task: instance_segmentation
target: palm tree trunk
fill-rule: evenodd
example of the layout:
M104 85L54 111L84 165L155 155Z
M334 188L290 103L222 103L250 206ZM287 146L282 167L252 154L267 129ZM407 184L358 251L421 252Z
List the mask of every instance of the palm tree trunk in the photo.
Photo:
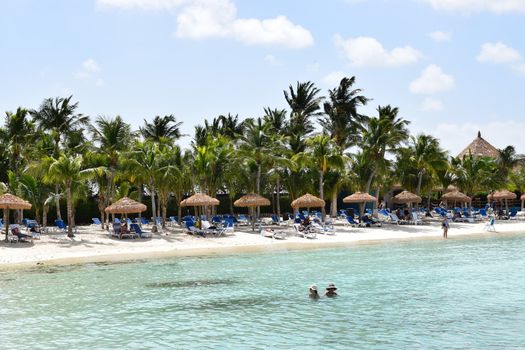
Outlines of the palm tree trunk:
M138 200L141 204L143 200L143 192L144 190L143 185L144 184L140 183L138 185ZM140 211L138 214L139 222L141 222L142 213L141 215Z
M67 211L68 223L67 236L70 237L74 237L73 230L73 214L72 201L73 203L72 195L71 186L72 185L68 184L66 189L67 199Z
M151 194L152 209L152 213L154 217L156 213L155 188L151 180L150 182ZM157 231L156 220L155 216L153 219L153 221L152 232L156 233Z
M105 212L104 210L100 210L101 223L102 229L104 229L105 217Z
M369 193L370 191L371 185L376 172L375 168L370 175L367 182L365 193Z
M47 225L47 220L48 206L44 204L43 208L42 221L42 225L43 229L45 229Z
M337 217L338 202L337 204L338 191L336 187L332 192L331 199L331 203L330 216L336 218L334 217Z
M234 215L233 200L233 199L230 195L229 198L229 206L231 215Z
M322 168L320 171L320 175L319 182L320 180L319 187L319 191L320 197L324 202L324 185L323 187L324 175ZM322 209L322 219L323 223L325 221L326 211L325 204L324 204L321 209Z
M9 223L9 219L8 210L9 209L5 208L3 210L3 221L5 228L5 240L7 243L8 239Z
M259 163L257 168L256 185L257 194L260 195L260 187L261 169L261 164ZM261 217L260 216L260 206L257 206L257 218Z
M163 203L162 208L162 228L165 229L166 227L167 208L167 204L165 203Z
M58 195L60 188L59 183L55 184L55 194L57 194L57 196L55 196L55 198L56 214L57 220L62 220L60 209L60 199Z
M280 179L281 178L277 177L276 186L276 209L278 218L282 217L281 216L280 197Z

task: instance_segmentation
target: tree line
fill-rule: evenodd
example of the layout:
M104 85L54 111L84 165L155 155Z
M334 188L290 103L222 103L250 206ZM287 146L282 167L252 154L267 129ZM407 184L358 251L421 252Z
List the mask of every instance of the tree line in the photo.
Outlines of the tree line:
M469 196L504 188L525 192L525 167L512 145L500 150L497 158L477 157L470 154L460 158L451 157L440 145L439 140L428 134L411 135L408 128L410 121L402 117L399 108L389 105L377 106L375 115L361 114L360 109L371 102L356 85L355 77L341 79L338 85L325 94L312 82L298 82L282 92L288 109L265 108L259 117L241 119L238 115L220 115L196 126L190 147L183 150L177 143L182 136L180 123L173 115L157 116L146 120L137 131L120 116L91 118L79 112L79 104L70 97L45 98L37 109L17 108L15 112L6 112L4 125L0 129L0 191L19 195L32 203L37 220L46 225L49 206L56 206L57 219L61 219L60 207L65 201L70 234L75 222L76 203L83 198L91 198L97 202L102 221L108 220L103 209L122 196L129 196L142 202L145 195L149 196L152 212L165 223L169 200L179 202L191 193L204 192L212 196L222 193L228 195L232 214L234 199L250 191L275 199L277 215L281 213L279 197L285 192L292 200L309 191L330 202L329 214L322 207L322 215L337 216L337 197L343 191L361 191L386 197L393 186L399 185L429 199L435 188L454 185ZM177 205L179 219L182 209Z

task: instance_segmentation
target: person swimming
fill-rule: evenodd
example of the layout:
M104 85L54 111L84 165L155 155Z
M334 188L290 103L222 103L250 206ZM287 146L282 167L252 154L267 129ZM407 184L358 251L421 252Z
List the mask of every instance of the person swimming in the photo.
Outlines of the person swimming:
M309 297L312 299L316 299L320 298L320 295L318 293L318 289L316 285L314 284L309 287Z
M326 289L324 296L329 297L334 297L338 295L336 292L337 288L336 288L334 283L329 283Z

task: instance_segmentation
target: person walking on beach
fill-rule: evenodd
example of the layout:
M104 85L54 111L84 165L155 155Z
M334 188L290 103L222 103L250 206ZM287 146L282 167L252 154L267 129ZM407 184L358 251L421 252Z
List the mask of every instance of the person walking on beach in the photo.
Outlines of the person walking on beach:
M326 289L324 296L329 297L334 297L338 295L336 292L337 288L336 288L334 283L329 283Z
M319 299L320 295L319 297L317 286L314 284L309 287L309 297L312 299Z
M443 238L447 239L448 237L449 222L447 217L445 216L442 222L443 234Z

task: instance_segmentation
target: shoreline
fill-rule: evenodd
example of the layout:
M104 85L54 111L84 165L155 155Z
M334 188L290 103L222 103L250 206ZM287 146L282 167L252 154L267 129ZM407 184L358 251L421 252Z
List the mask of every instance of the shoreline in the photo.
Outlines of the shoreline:
M169 235L155 235L154 239L140 240L117 240L109 238L105 232L90 226L81 228L76 237L70 240L62 234L45 234L41 240L35 240L33 245L4 243L0 244L0 272L29 269L37 267L75 265L93 263L112 263L166 259L178 257L209 256L287 251L316 250L398 242L411 242L419 240L443 240L441 227L434 223L419 226L407 225L400 226L387 224L380 228L352 228L339 225L335 227L336 235L326 235L320 234L313 240L291 236L284 240L276 240L260 236L246 228L236 231L234 235L216 238L197 238L190 236L178 229L169 229ZM489 232L482 230L485 223L465 224L454 223L449 232L449 239L492 237L504 235L525 235L525 222L500 222L496 224L497 232ZM290 227L282 226L274 229L285 229L290 233Z

